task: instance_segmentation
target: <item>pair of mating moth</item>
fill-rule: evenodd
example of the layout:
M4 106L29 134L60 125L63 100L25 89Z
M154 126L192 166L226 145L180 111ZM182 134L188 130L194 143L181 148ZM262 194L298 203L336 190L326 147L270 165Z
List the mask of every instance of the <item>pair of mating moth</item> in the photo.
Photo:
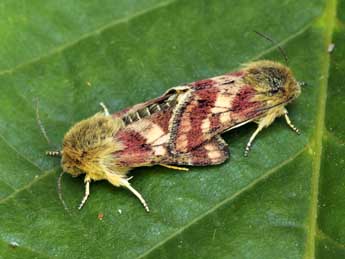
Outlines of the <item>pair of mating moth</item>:
M301 83L296 80L288 67L279 63L268 61L257 61L245 65L238 71L207 79L175 87L168 90L160 97L134 106L113 114L109 113L107 108L102 104L104 111L77 123L64 135L62 151L49 151L48 155L62 155L61 164L63 171L75 176L85 174L85 194L79 207L84 205L90 193L90 181L106 180L115 186L128 188L141 202L148 212L149 207L139 192L130 185L127 173L132 169L137 167L159 165L178 170L189 170L175 165L203 166L223 163L230 156L227 145L220 135L225 132L253 121L259 125L250 138L245 150L245 156L249 152L252 142L260 131L271 124L277 117L284 116L287 123L295 132L299 133L298 129L294 127L289 118L285 106L300 95L301 89Z

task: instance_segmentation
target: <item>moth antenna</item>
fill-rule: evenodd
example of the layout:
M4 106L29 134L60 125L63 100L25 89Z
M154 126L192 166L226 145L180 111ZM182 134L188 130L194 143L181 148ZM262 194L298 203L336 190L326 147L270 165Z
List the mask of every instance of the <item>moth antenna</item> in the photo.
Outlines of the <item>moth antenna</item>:
M59 199L61 202L64 208L68 213L69 211L68 207L63 198L62 191L62 176L63 176L65 172L61 172L57 180L57 190Z
M51 144L49 143L51 143L49 138L44 127L42 122L40 118L39 111L39 100L37 97L36 102L36 119L39 127L44 137L49 145Z
M277 44L277 42L268 36L255 30L254 31L255 33L267 40L274 44ZM278 46L278 48L284 59L287 66L288 66L288 58L285 51L284 50L281 46Z
M298 82L301 87L304 86L308 86L308 84L304 81L298 81Z
M44 137L49 145L51 143L49 138L47 134L43 124L40 118L39 111L39 100L37 97L36 102L36 119L39 127ZM57 180L57 188L58 196L64 208L68 213L69 211L69 210L63 198L62 191L62 177L64 173L63 171L59 176ZM60 151L46 151L46 155L51 156L60 156L62 155L62 151L58 150Z
M58 150L59 151L46 151L46 155L49 156L61 156L62 155L62 151Z

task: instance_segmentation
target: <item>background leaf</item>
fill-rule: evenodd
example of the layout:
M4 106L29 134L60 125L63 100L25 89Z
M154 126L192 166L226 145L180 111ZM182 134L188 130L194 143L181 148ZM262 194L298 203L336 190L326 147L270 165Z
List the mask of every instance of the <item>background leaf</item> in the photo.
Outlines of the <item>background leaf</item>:
M0 4L0 30L2 37L0 46L0 258L162 258L345 258L344 181L344 142L345 122L340 117L345 107L343 95L344 90L345 48L345 1L300 0L266 1L141 1L129 0L107 1L50 1L34 0L29 3L5 0ZM83 179L65 176L63 180L64 198L71 209L69 213L64 210L56 192L56 179L60 171L59 161L44 156L45 149L58 148L65 132L76 122L100 110L98 103L103 100L113 112L157 96L170 87L184 83L221 74L238 68L242 63L264 58L283 61L276 48L281 44L289 55L289 65L298 79L308 83L299 99L288 107L292 119L304 134L297 136L287 128L283 121L279 120L259 135L248 158L243 158L243 149L255 126L247 125L224 135L231 148L231 160L222 165L202 168L194 167L187 174L158 167L137 169L132 172L135 177L132 183L146 198L152 210L149 215L128 191L115 188L105 182L94 183L91 188L92 194L85 208L81 212L75 209L83 194ZM48 146L36 122L37 108L52 143ZM276 38L278 43L273 45L254 34L254 29ZM332 41L336 45L332 54L326 51ZM105 214L102 221L96 217L100 213Z

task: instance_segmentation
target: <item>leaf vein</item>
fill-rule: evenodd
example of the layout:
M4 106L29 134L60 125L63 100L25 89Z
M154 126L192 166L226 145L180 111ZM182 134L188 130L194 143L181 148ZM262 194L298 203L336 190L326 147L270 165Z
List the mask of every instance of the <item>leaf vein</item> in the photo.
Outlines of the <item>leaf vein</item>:
M2 204L15 197L20 192L30 188L33 185L41 180L54 173L56 168L53 168L53 169L45 171L43 171L42 175L39 176L34 178L34 179L27 184L20 188L16 189L15 190L13 193L4 198L0 200L0 204Z
M327 240L329 241L340 249L345 250L345 244L341 243L337 241L333 238L322 231L323 230L318 229L317 232L317 236L321 239Z
M30 248L23 246L19 244L18 248L19 248L21 250L28 251L33 254L41 256L40 258L54 258L49 256L48 256L37 251L33 250ZM0 240L4 245L5 247L6 245L10 246L10 244L4 240ZM13 249L17 249L17 248L13 248ZM0 258L2 258L1 256ZM26 255L27 257L27 254Z
M42 172L42 170L39 166L29 159L22 154L12 145L7 141L6 141L4 137L0 134L0 139L11 149L19 156L30 164L32 165L40 171Z
M165 244L167 241L171 240L178 235L182 233L204 218L211 213L215 211L225 204L234 200L238 198L243 194L255 187L258 184L272 175L280 169L294 160L302 154L307 149L307 145L287 159L271 169L259 177L252 181L252 182L229 197L220 202L199 216L195 218L190 222L173 233L163 240L152 247L143 254L137 257L137 259L143 258L151 253L151 252Z
M27 62L17 65L10 69L0 70L0 76L4 74L10 74L23 67L25 67L38 62L43 59L53 55L71 47L86 39L90 38L107 30L108 29L113 27L119 24L126 23L135 18L167 6L176 2L176 0L171 0L173 1L168 1L160 3L153 7L145 9L127 17L116 19L110 22L91 32L87 33L76 39L68 43L63 44L58 47L53 48L52 50L45 54L41 56L35 58Z

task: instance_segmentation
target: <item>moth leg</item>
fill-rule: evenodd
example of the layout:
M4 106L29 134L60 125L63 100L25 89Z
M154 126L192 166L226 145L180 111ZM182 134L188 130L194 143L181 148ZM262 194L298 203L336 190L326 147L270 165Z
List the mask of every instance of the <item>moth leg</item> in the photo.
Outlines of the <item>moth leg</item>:
M257 128L250 138L249 141L246 146L244 154L246 156L248 156L252 143L257 135L263 128L267 127L272 124L275 119L276 118L280 116L285 115L285 108L279 107L278 108L270 110L265 116L254 122L258 123L258 127Z
M299 135L300 134L300 130L296 127L293 124L290 119L288 115L288 112L285 108L284 113L284 117L286 121L286 122L291 129Z
M139 192L137 191L130 185L129 180L133 178L134 177L130 177L126 179L122 178L122 176L115 173L108 173L106 179L113 185L118 187L121 186L125 187L131 191L140 201L143 205L146 211L149 212L149 208L146 202Z
M147 212L149 212L149 208L146 202L140 193L132 187L128 181L128 179L125 179L121 181L121 185L125 187L131 191L140 201L144 207Z
M78 208L79 210L83 207L87 200L90 194L90 184L91 180L89 176L85 176L84 183L85 181L85 193L83 198Z
M100 105L103 109L105 115L107 116L111 115L110 114L107 108L102 101L101 103L100 101Z
M251 136L247 144L244 152L244 156L248 156L248 154L251 148L253 142L258 133L263 129L264 125L265 124L259 123L259 124L257 128L253 134Z
M167 168L172 169L183 171L189 171L189 168L175 166L166 164L159 164L159 165Z

